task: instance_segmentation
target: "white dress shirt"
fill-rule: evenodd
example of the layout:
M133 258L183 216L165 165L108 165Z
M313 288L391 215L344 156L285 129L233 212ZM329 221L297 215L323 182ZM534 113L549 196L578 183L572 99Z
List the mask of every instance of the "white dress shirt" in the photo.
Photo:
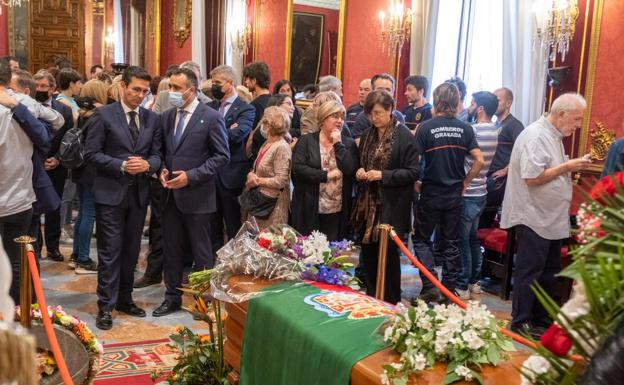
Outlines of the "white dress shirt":
M131 118L129 113L133 111L136 113L135 117L135 121L137 128L138 126L139 131L141 130L139 114L140 108L140 106L138 106L134 109L132 109L125 104L122 99L120 102L124 112L128 125L130 124L130 120Z
M184 122L182 128L182 133L180 133L181 136L184 132L192 115L199 104L199 102L197 98L195 98L189 105L181 109L178 109L178 111L183 110L187 112L184 117ZM180 115L177 111L176 113L176 117L174 125L174 130L178 127L179 117L180 119ZM176 133L174 132L174 137Z
M24 105L35 118L43 120L51 124L55 131L60 129L64 125L65 121L62 115L57 111L49 107L44 106L28 95L17 93L10 89L6 89L7 93L14 98L20 103Z

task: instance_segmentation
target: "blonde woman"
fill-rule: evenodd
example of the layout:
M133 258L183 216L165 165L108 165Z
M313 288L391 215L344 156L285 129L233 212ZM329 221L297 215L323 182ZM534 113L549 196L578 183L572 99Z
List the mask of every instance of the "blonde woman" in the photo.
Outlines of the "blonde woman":
M335 101L342 104L341 98L338 94L333 91L325 91L317 94L314 99L312 105L305 110L302 116L300 125L301 135L318 132L319 128L317 117L317 109L324 103L328 101Z
M276 106L266 107L261 123L268 135L267 139L262 146L254 163L252 172L248 173L245 188L247 190L258 187L261 193L273 198L277 198L277 202L270 215L267 219L256 218L259 228L263 229L276 224L286 224L288 220L289 198L290 194L289 190L291 159L291 150L285 138L290 126L290 119L287 113L281 108Z
M294 188L292 206L292 226L302 234L307 235L314 230L318 230L325 234L330 241L340 240L348 235L348 225L351 208L353 181L359 165L358 150L353 139L341 133L345 116L345 107L333 99L320 105L317 110L317 118L320 128L317 132L303 136L294 148L292 174Z

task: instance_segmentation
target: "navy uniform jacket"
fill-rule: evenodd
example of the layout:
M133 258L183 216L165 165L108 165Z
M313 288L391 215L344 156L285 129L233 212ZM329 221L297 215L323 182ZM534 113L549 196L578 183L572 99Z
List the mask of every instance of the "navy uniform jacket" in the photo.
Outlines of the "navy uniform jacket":
M239 189L243 187L246 180L246 176L249 171L251 163L246 154L245 145L248 137L253 128L253 124L256 112L254 107L237 97L229 108L224 117L227 132L230 155L230 161L228 165L220 170L218 174L218 178L225 187L229 189ZM218 111L220 106L219 101L213 101L207 105ZM236 128L231 128L233 124L237 124Z
M167 169L171 179L174 171L186 171L189 183L185 188L169 190L165 199L175 199L176 206L183 214L208 214L216 211L215 178L220 169L228 164L230 157L227 134L223 117L217 112L203 103L199 103L189 120L177 146L174 146L175 121L178 109L174 108L165 111L162 116L163 132L163 146L164 162L163 167Z
M127 192L131 182L136 184L139 192L139 202L142 207L147 206L149 199L149 175L159 170L161 163L161 131L159 115L141 107L139 111L139 135L136 143L134 143L122 105L117 102L99 108L90 119L94 120L88 131L85 149L85 157L88 163L96 169L96 175L94 185L95 203L113 206L121 204ZM121 164L130 156L139 156L148 161L150 168L146 173L133 176L121 172Z

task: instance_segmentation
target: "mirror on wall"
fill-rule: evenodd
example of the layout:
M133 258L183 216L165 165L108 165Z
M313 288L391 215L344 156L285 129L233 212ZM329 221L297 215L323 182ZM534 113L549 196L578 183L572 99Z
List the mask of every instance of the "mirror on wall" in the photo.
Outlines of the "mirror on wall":
M297 89L302 89L306 84L317 83L319 77L327 75L341 76L342 54L342 49L344 38L344 16L346 5L346 0L289 0L289 18L287 26L286 59L289 77Z

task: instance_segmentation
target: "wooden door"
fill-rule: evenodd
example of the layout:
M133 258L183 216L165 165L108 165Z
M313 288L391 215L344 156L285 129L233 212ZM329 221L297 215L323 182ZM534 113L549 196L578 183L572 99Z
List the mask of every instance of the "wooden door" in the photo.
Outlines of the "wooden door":
M84 0L30 0L30 24L29 45L30 49L29 68L33 72L46 67L59 55L66 56L71 62L73 67L81 73L85 63L85 29Z

